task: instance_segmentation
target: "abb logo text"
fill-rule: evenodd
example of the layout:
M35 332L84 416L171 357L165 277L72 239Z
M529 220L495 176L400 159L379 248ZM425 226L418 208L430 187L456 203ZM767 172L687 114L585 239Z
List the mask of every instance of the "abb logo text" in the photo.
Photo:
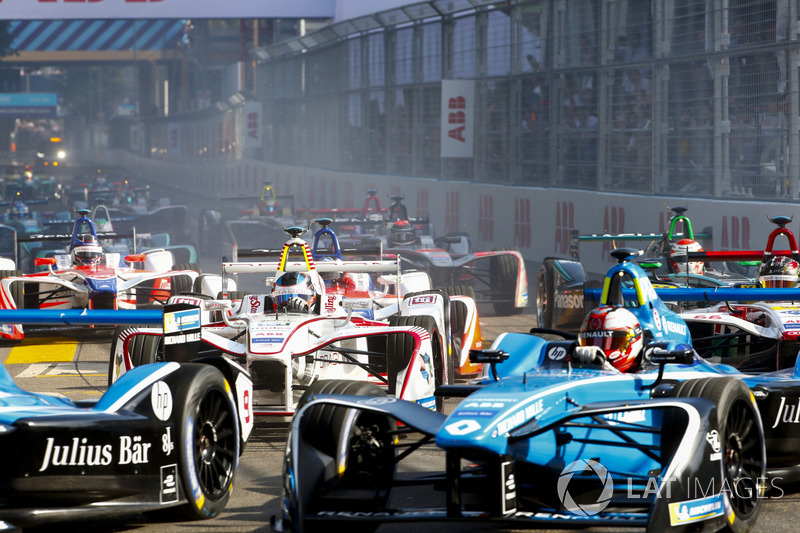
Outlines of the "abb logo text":
M448 136L461 142L466 142L463 136L463 132L465 128L466 116L464 109L466 108L466 99L462 96L448 99L448 109L452 111L448 115L448 125L459 125L448 130Z
M624 227L625 215L624 208L620 207L610 207L606 206L604 216L604 224L603 228L605 233L615 234L624 233ZM603 241L601 253L601 260L610 262L614 261L609 255L612 249L612 243L608 241Z
M529 248L531 244L531 208L530 199L526 198L518 198L515 200L514 233L514 245L521 248Z
M458 231L459 227L459 208L460 200L458 191L448 191L446 198L445 225L446 232L450 233Z
M750 234L749 217L730 216L730 225L728 221L728 216L723 216L722 227L721 245L723 249L750 249L749 240Z
M574 204L571 202L557 202L555 230L555 251L558 253L568 253L569 249L569 238L571 230L574 228Z
M489 241L493 240L493 197L490 195L481 195L479 199L478 235L481 240Z

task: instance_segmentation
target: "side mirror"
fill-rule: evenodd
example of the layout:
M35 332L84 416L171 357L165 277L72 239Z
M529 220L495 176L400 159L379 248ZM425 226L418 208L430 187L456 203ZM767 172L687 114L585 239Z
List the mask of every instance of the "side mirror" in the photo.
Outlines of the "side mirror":
M40 257L34 259L34 265L37 266L41 266L54 265L58 262L57 261L55 257Z
M499 377L496 370L496 364L508 360L509 354L500 350L470 350L469 355L469 361L474 364L481 363L486 363L490 364L492 375L495 381L499 381Z

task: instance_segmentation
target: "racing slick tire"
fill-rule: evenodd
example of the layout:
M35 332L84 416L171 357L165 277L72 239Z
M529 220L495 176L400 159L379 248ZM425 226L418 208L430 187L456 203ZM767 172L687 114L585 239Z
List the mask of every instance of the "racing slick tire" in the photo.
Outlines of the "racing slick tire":
M436 321L432 316L424 315L417 315L413 316L390 316L390 326L417 326L426 329L430 335L433 351L432 357L435 376L435 385L438 387L453 380L455 370L452 354L446 354L441 344L441 338ZM389 394L396 394L396 377L399 371L409 366L414 348L414 341L406 334L389 334L387 342L387 357L386 361L388 382L389 382L388 390ZM444 405L444 398L436 396L436 410L442 413ZM450 373L445 376L445 369Z
M510 255L505 254L496 256L490 257L490 268L489 279L491 291L493 295L493 306L497 315L508 315L521 314L525 308L515 307L516 291L516 283L518 270L516 262L516 258ZM500 248L495 251L505 251L512 250L512 248Z
M335 479L321 481L314 491L309 512L343 509L365 512L381 512L387 508L395 472L394 432L397 426L395 419L380 414L364 411L355 411L355 417L351 409L326 404L312 407L304 414L300 427L302 440L335 460L340 449L346 449L346 462L342 471L340 464L333 470ZM341 380L321 380L313 383L302 395L297 405L298 411L309 402L311 396L321 394L341 394L363 396L386 397L386 390L368 382ZM352 526L348 524L347 530L359 533L368 533L377 530L378 522L360 522ZM322 530L324 526L320 524L305 524L304 531Z
M128 344L128 350L132 365L136 367L147 364L163 361L163 349L161 345L163 337L160 335L140 334L134 336ZM110 387L113 383L113 375L114 355L116 351L116 347L122 332L131 326L117 326L114 331L110 353L108 375L108 384Z
M240 445L236 406L228 390L228 385L221 372L211 365L199 363L183 363L180 370L181 377L173 394L175 399L172 417L178 434L175 443L178 452L180 465L178 469L182 491L188 501L178 509L188 519L207 519L218 515L225 507L228 501L236 473Z
M24 282L16 282L11 284L10 289L11 296L13 299L17 309L25 309L25 299ZM24 275L21 270L0 270L0 280L9 277L16 277Z
M553 269L553 261L550 259L545 259L540 268L537 277L536 304L537 310L537 325L541 328L553 328L553 314L555 275Z
M766 479L766 459L765 442L761 420L750 390L742 380L734 378L718 377L683 381L673 389L672 396L687 398L707 398L716 404L720 442L722 446L721 452L723 476L723 485L736 490L722 490L726 510L729 506L733 514L726 521L724 532L743 533L752 530L759 514L762 494L758 485ZM669 456L678 445L674 436L666 444ZM664 427L669 427L669 418L665 416Z
M192 292L194 288L192 279L185 276L173 276L171 279L171 285L172 289L171 292L173 296L188 292ZM192 263L178 263L173 265L172 269L173 271L186 270L194 271L201 275L202 269L198 263L190 262Z
M458 372L458 366L455 361L456 355L460 353L462 348L462 339L466 325L467 313L467 307L462 303L456 303L454 302L449 304L450 314L450 330L449 335L452 346L452 352L448 355L447 380L447 384L453 384L455 377ZM457 285L435 290L420 291L412 294L417 295L443 292L448 298L451 296L467 296L475 300L475 295L474 288L469 285Z

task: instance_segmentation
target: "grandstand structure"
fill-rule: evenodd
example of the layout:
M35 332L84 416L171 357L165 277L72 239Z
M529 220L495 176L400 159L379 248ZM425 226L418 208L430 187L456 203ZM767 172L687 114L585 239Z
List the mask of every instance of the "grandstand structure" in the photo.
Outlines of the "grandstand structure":
M798 4L787 0L656 0L649 2L590 0L433 0L339 22L308 34L253 51L255 82L249 98L263 105L263 138L256 157L265 161L348 172L655 195L683 195L691 197L784 200L798 199L800 173L800 109L798 105ZM155 132L150 152L164 158L231 155L235 137L222 149L203 150L188 138L179 154L157 145L171 136ZM469 136L456 151L447 147L462 125ZM186 116L186 135L193 135L196 118ZM226 130L222 118L213 131ZM245 125L230 130L247 132Z

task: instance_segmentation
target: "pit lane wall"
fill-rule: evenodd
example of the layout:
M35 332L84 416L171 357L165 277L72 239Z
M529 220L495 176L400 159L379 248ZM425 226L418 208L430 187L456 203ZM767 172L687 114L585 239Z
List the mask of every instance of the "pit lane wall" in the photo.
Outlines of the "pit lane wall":
M234 164L195 166L145 158L122 151L111 151L105 163L136 170L145 180L213 198L250 196L257 203L265 179L271 181L278 195L293 194L296 208L363 208L367 189L376 189L384 207L388 206L390 195L403 194L410 216L431 217L438 236L453 232L468 232L475 250L489 250L502 247L517 248L528 261L537 263L547 256L569 257L570 231L576 228L581 233L662 233L671 215L668 206L685 205L695 233L711 232L712 240L702 242L705 249L763 249L773 225L766 216L794 216L800 209L798 203L700 199L683 196L642 196L550 188L538 188L399 176L343 173L316 168L289 166L244 159ZM581 259L588 272L603 273L613 264L607 253L613 248L609 242L590 242L580 244ZM625 241L618 246L644 248L648 241ZM528 272L531 296L535 290L535 272ZM788 226L796 235L800 229L800 217ZM775 242L776 250L789 248L786 239Z

